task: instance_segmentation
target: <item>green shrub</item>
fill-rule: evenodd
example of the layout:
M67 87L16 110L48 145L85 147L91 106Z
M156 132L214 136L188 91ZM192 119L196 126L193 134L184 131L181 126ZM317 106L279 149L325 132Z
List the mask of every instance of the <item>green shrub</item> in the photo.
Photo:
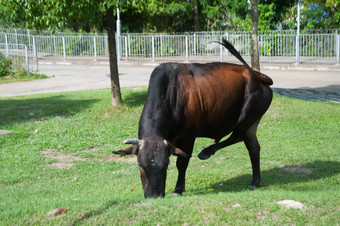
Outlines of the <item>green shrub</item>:
M12 65L13 65L12 61L8 58L2 57L4 56L0 55L0 77L5 76L10 74L12 70Z
M19 63L15 63L9 58L4 57L0 52L0 83L4 83L16 81L27 81L35 79L39 79L48 78L48 76L41 74L32 73L28 73L23 66Z

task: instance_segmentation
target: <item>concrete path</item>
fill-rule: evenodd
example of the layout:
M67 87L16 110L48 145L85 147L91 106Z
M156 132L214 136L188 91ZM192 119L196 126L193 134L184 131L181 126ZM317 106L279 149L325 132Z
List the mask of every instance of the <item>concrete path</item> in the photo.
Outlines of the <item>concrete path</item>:
M54 63L52 64L45 64L39 65L39 72L53 77L46 79L14 83L0 84L0 97L5 97L46 93L64 92L71 91L110 88L109 66L106 64L80 64ZM331 101L340 102L340 66L314 65L301 66L273 65L265 64L261 66L261 71L271 77L274 82L273 88L279 93L289 93L293 95L302 91L303 95L308 97L311 94L327 96L329 94L333 95ZM119 65L119 75L121 87L128 87L147 86L152 71L158 64L147 65L127 64L123 63ZM312 90L312 93L306 94L305 90Z
M34 80L35 81L0 84L0 97L4 97L26 95L46 93L65 92L70 91L95 89L110 88L110 73L108 65L80 65L74 64L70 65L60 64L52 64L50 65L39 65L39 73L45 74L52 77L48 79ZM123 66L119 68L119 74L121 87L127 87L146 86L148 83L150 75L154 67L140 66Z

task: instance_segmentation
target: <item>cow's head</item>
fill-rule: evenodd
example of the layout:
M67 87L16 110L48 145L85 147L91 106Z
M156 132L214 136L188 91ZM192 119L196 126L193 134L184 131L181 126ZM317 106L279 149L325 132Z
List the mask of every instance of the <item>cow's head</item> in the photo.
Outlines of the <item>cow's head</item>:
M143 185L144 193L144 197L164 197L165 193L166 177L167 173L167 169L170 161L169 158L170 154L185 157L191 157L174 146L169 142L159 137L147 137L142 140L136 139L128 139L123 142L126 144L133 144L133 146L127 147L122 149L118 151L113 151L114 154L119 154L123 155L128 154L133 154L137 155L137 159L140 171L141 179Z

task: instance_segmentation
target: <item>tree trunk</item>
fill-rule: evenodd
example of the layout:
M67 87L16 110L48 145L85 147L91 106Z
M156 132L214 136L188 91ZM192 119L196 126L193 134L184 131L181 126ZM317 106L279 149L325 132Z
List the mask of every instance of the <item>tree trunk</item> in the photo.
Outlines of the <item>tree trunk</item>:
M111 89L112 105L115 106L120 105L122 102L119 79L118 70L116 51L115 30L115 20L113 12L114 9L113 6L106 10L107 17L108 35L108 47L109 53L110 71L111 85Z
M258 0L250 0L251 4L251 16L252 20L251 25L251 67L255 70L260 71L259 53L258 38L258 23L259 19L257 3L258 3Z
M194 27L195 31L200 31L199 21L198 10L198 4L197 0L192 1L194 2L194 8L193 12L194 20Z

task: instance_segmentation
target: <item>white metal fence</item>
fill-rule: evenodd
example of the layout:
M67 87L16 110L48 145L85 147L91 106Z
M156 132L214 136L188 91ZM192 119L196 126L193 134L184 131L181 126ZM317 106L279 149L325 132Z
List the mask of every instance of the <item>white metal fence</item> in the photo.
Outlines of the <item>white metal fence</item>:
M24 70L27 72L33 72L38 70L38 62L36 57L35 59L33 52L29 50L27 45L22 44L18 44L12 45L14 44L8 44L0 43L0 59L2 58L1 57L5 56L13 61L16 66L22 65ZM16 68L19 69L21 68Z
M250 59L251 50L250 48L251 38L250 34L231 34L227 33L221 34L202 34L201 33L188 35L165 35L161 34L157 35L128 34L121 37L120 48L118 51L118 58L125 60L133 59L140 60L177 60L188 61L235 60L222 46L216 43L224 38L231 42L244 58ZM340 37L337 33L331 34L302 34L298 37L294 34L275 34L259 35L259 52L261 61L276 62L289 62L293 63L310 62L321 62L335 63L340 64L339 59L340 51L339 47ZM298 51L296 44L299 37L300 43Z
M215 42L220 41L224 38L230 41L246 60L250 60L250 36L249 32L197 32L199 33L177 34L122 34L117 41L117 55L120 60L173 61L230 61L235 60L227 51ZM75 59L79 60L84 59L108 59L108 40L107 35L36 35L0 32L0 50L4 55L8 54L7 49L15 52L19 50L19 46L26 45L29 59L37 60L38 59ZM336 31L332 33L301 34L298 38L294 32L267 32L258 36L259 42L260 60L270 62L281 62L298 63L302 62L335 63L339 64L340 48L340 36ZM296 44L299 37L300 42L299 49Z

